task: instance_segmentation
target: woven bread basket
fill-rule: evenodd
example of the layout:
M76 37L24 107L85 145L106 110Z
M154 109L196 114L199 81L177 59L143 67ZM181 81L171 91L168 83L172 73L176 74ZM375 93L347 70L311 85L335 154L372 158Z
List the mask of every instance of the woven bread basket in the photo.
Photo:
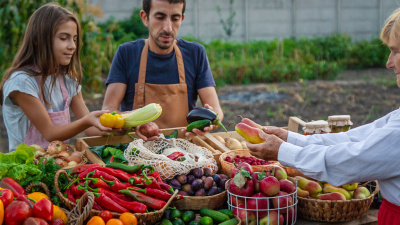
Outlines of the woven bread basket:
M233 150L223 153L220 157L221 167L221 172L225 174L229 177L231 178L231 172L235 165L226 161L225 160L226 157L229 156L232 158L236 157L236 155L243 156L248 156L248 157L252 156L249 151L248 149L243 149L239 150ZM252 165L254 172L261 172L268 169L269 166L274 165L278 165L279 163L275 161L269 161L273 163L266 165Z
M161 209L153 212L145 213L134 213L137 219L138 224L145 225L155 224L157 221L161 220L163 213L175 198L179 190L175 190L174 194L172 196L167 202L165 206ZM60 169L62 170L58 170L55 176L54 181L56 189L56 193L59 197L62 202L70 209L72 210L76 205L76 204L72 202L64 196L59 187L58 180L59 177L61 173L65 174L67 178L68 176L66 170ZM90 212L90 216L99 216L101 213L101 211L93 209L91 209ZM120 213L112 212L112 214L114 218L118 218L122 214ZM68 178L70 182L72 182L72 178Z
M225 189L224 191L218 194L210 196L185 196L184 199L177 200L173 202L172 202L171 206L176 208L180 210L199 210L203 208L213 209L217 209L221 207L222 207L226 200L227 195L227 191Z
M331 200L322 200L310 198L298 197L298 210L300 215L304 218L308 220L320 221L331 222L343 222L358 219L368 210L374 198L374 195L379 192L379 186L377 185L375 189L368 198L364 199L338 200L337 201ZM360 186L366 186L369 182L368 182Z

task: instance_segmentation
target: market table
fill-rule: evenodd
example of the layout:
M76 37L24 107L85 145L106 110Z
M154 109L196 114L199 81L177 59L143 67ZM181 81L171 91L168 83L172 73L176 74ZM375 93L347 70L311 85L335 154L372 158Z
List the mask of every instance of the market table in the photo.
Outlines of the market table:
M326 222L312 221L303 219L301 216L298 216L297 221L295 224L296 225L325 225L329 224L336 225L376 225L377 223L378 209L369 209L360 219L347 222L330 223Z

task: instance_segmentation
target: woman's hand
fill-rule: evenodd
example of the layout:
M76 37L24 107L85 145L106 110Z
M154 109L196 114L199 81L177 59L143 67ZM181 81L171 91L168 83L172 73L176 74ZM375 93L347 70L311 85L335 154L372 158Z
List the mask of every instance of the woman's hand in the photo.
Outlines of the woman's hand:
M192 130L192 132L186 132L186 129L187 128L182 129L181 132L185 132L185 136L189 137L193 137L197 135L201 136L205 136L205 134L209 132L218 128L218 126L216 125L211 125L204 128L202 132L201 130L195 128L195 129ZM213 107L205 103L204 108L211 109L209 110L213 111Z
M268 160L277 160L278 156L279 149L281 145L284 141L280 138L272 134L268 134L261 130L260 129L259 134L259 135L261 139L265 140L265 142L264 143L256 144L252 144L248 142L246 142L248 148L251 154L256 157L261 159Z

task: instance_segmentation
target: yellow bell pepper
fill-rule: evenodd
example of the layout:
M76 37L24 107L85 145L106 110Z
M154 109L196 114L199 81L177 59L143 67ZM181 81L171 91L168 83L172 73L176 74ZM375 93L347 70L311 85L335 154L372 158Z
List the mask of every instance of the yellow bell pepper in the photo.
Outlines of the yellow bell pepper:
M56 205L53 205L53 220L58 219L59 219L63 220L64 224L67 224L68 220L67 216L66 215L61 209L61 208Z
M3 203L0 199L0 225L4 224L3 223L4 215L4 209L5 211Z
M115 110L113 113L108 113L101 115L100 119L100 123L104 126L112 128L122 128L124 124L124 117L123 119L122 115L116 114Z
M33 199L37 202L42 199L45 198L45 199L49 199L49 198L46 194L39 192L35 192L28 194L27 197Z

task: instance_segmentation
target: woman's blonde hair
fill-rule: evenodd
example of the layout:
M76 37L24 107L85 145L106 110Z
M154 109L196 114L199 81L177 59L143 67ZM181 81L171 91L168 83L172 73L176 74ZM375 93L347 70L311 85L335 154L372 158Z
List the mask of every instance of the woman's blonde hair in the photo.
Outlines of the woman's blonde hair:
M381 32L380 37L383 42L387 45L389 45L389 41L400 43L400 8L398 8L390 15L386 21L386 23Z
M48 76L51 76L53 88L56 80L56 79L60 74L69 76L80 84L82 79L82 72L80 59L79 55L82 41L81 38L81 30L79 21L74 14L61 6L54 3L49 3L42 6L33 13L29 20L25 33L23 41L15 57L11 67L6 72L2 80L0 88L1 101L0 104L3 104L3 90L4 84L15 71L25 71L31 76L42 76L41 87L41 91L45 104L48 106L49 102L44 96L44 84ZM77 36L76 49L72 57L70 64L65 66L58 65L58 64L53 53L53 40L58 28L60 25L70 21L76 22L77 28Z

